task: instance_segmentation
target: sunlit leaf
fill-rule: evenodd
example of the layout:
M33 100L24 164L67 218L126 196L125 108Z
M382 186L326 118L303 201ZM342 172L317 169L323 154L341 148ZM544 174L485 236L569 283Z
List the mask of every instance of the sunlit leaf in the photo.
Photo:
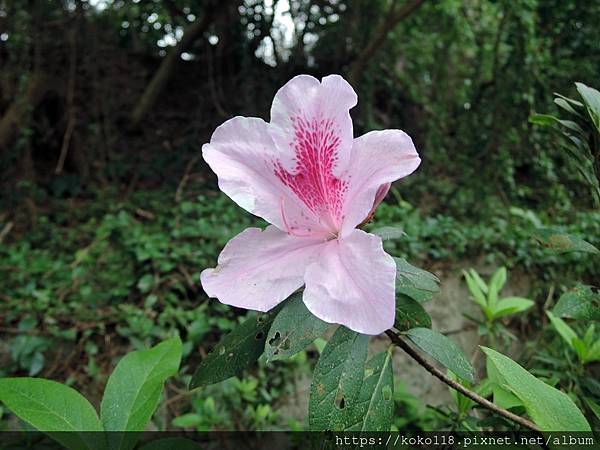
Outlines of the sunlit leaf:
M589 349L585 349L587 350L582 362L587 363L592 362L600 360L600 340L597 340L597 341L593 343Z
M481 285L474 276L475 271L471 269L470 271L463 271L464 277L470 292L472 295L475 302L485 309L488 309L487 304L487 299L485 295L488 289L486 285L485 292L481 287ZM483 280L477 275L481 281L483 284Z
M165 341L148 350L130 352L121 359L109 378L105 390L101 405L101 417L104 428L108 431L143 431L157 408L166 379L176 374L179 367L182 354L182 344L180 339L176 337ZM111 449L125 450L133 448L137 439L136 434L120 433L111 433L109 437Z
M493 313L495 318L499 318L513 314L525 311L532 307L536 303L529 299L518 297L507 297L502 299L494 306Z
M600 131L600 92L593 88L589 87L582 83L575 83L578 91L584 100L586 106L588 110L589 115L597 129Z
M488 288L488 306L493 309L497 302L498 296L503 287L506 282L507 278L507 271L505 267L500 267L492 276L489 283Z
M6 405L14 414L35 428L46 433L54 439L69 449L76 449L103 450L107 448L104 435L88 433L103 431L103 427L95 409L82 395L72 388L51 380L23 377L21 378L6 378L0 379L0 401Z
M573 343L577 336L573 329L564 321L558 317L554 316L551 311L545 311L552 324L555 329L563 339L570 347L574 349L574 345Z
M516 362L490 348L482 347L483 351L491 361L497 370L498 374L502 377L504 386L521 400L529 416L544 431L591 431L590 427L582 413L567 395L533 376Z

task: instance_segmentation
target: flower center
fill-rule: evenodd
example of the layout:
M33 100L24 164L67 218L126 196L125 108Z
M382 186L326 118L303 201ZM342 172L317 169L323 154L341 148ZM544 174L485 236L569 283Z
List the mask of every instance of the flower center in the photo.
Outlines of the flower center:
M288 172L282 165L280 161L275 161L275 174L307 207L317 218L320 223L333 232L338 231L343 220L343 200L348 187L348 182L333 175L333 169L338 159L338 152L341 141L338 128L332 119L315 119L309 120L300 116L291 117L294 129L294 141L290 144L295 150L295 165L293 173Z

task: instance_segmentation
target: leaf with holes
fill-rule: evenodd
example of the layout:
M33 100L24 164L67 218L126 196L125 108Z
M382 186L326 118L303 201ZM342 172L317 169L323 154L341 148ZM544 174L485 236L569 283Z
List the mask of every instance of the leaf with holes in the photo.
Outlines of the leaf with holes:
M562 294L552 312L557 316L581 320L600 320L600 294L594 292L590 286L578 286Z
M314 431L335 430L344 429L344 409L354 407L359 396L362 383L365 364L367 357L368 336L359 334L344 327L340 326L326 345L314 371L309 402L309 428Z
M0 401L6 405L14 414L35 428L47 434L68 449L102 450L106 448L106 442L103 434L90 432L103 432L103 427L93 406L80 394L72 388L51 380L24 377L22 378L6 378L0 379Z
M404 259L395 257L396 267L396 292L407 295L412 298L420 302L424 302L430 300L435 293L439 292L439 280L435 275L411 265Z
M353 407L347 407L344 416L344 431L361 431L378 432L389 431L393 421L394 409L393 386L392 351L393 346L389 349L376 355L366 364L364 376L359 395Z
M396 297L396 316L394 326L398 331L406 331L412 328L416 328L420 327L427 328L431 328L431 319L429 315L420 303L408 296L403 294L398 294Z
M122 358L109 378L105 390L101 405L101 417L104 427L108 431L128 432L133 431L143 431L157 408L165 380L176 374L178 370L182 354L182 344L180 339L176 337L165 341L147 350L131 352ZM130 449L134 447L138 437L135 433L110 433L109 440L111 449Z
M584 240L576 236L560 232L545 228L541 228L536 230L533 236L541 245L556 253L581 252L600 254L600 251L596 247Z
M271 326L268 333L265 345L265 353L268 360L274 360L283 359L292 356L302 350L325 332L330 324L317 318L307 309L302 300L302 294L300 293L288 300L282 310L278 313Z
M258 360L264 350L268 331L281 306L268 313L258 315L251 313L245 322L226 335L210 354L202 360L195 372L190 383L190 389L219 382L234 376Z
M573 402L568 395L538 379L517 363L506 356L486 347L480 347L497 370L497 374L501 377L501 384L521 400L529 416L544 431L591 431L590 427L582 413Z
M415 345L453 372L459 377L471 383L474 383L474 369L465 355L458 345L453 341L439 332L426 328L414 328L405 333Z

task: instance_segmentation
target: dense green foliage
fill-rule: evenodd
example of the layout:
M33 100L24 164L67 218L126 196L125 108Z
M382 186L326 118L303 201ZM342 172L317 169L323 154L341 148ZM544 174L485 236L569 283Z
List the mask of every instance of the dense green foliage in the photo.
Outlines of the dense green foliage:
M19 412L19 399L3 395L6 383L33 383L24 388L73 397L89 427L140 429L150 422L155 429L385 429L392 428L441 429L514 429L516 425L500 417L483 414L471 400L457 393L440 403L416 396L389 348L368 354L364 336L317 321L296 297L268 315L255 316L208 299L199 283L200 270L213 266L226 241L248 226L265 226L222 194L199 152L216 126L234 114L267 117L274 92L294 75L339 73L350 79L359 95L359 106L352 112L356 135L373 129L402 128L411 135L424 162L415 175L395 185L365 230L379 234L398 265L396 329L449 370L450 376L497 404L551 428L565 424L547 416L518 387L507 389L514 373L571 414L564 418L585 429L579 409L595 429L600 425L598 294L600 215L597 196L600 165L600 114L590 106L600 71L600 4L575 0L445 0L441 1L361 0L272 0L38 1L0 0L0 401L0 429L19 429L18 416L37 427ZM465 310L461 333L475 328L488 364L474 364L454 340L434 330L447 330L430 306L443 297L445 281L464 271ZM173 335L181 338L181 366L174 360L157 375L145 361ZM131 410L140 391L147 407L132 418L101 398L121 398L127 384ZM145 373L154 383L130 385L113 377L129 373ZM341 399L351 407L338 416ZM404 5L417 6L400 19ZM294 410L301 395L307 404ZM336 395L341 385L349 397Z

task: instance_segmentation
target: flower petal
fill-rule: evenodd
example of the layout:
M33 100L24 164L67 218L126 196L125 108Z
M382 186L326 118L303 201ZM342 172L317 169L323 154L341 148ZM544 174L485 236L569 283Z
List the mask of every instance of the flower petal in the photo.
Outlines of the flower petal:
M301 75L292 79L278 91L274 98L271 111L270 133L279 151L277 175L280 179L307 207L323 226L332 231L337 231L343 219L342 214L343 198L348 185L342 178L351 163L353 130L349 110L356 105L357 97L351 86L340 75L333 75L322 78L322 82L308 75Z
M285 299L304 284L303 276L307 266L316 256L324 243L323 239L300 238L289 235L270 225L263 231L258 228L248 228L229 241L219 256L217 268L204 270L201 274L201 281L203 288L210 298L219 298L222 303L242 308L266 312Z
M396 266L393 258L384 252L380 238L360 230L355 230L345 238L328 241L321 251L317 260L308 266L305 276L306 287L302 298L307 307L314 315L327 322L342 324L355 331L366 334L379 334L393 326L395 315L395 286Z
M210 143L203 146L203 157L218 177L220 189L244 209L263 218L281 230L288 231L290 224L301 223L304 228L318 228L318 222L305 212L306 208L289 190L276 175L274 162L278 157L278 152L269 134L267 123L260 119L237 116L227 121L217 128L213 134ZM283 214L284 206L287 217Z
M349 184L344 203L344 221L341 236L349 234L353 229L367 218L375 205L376 200L381 201L385 185L410 174L418 167L421 161L410 137L401 130L371 131L354 140L352 151L352 165L349 171ZM381 198L377 198L378 192Z

